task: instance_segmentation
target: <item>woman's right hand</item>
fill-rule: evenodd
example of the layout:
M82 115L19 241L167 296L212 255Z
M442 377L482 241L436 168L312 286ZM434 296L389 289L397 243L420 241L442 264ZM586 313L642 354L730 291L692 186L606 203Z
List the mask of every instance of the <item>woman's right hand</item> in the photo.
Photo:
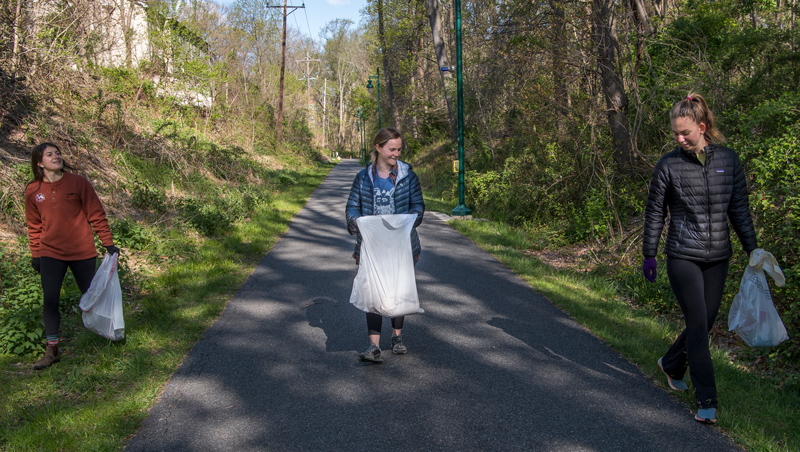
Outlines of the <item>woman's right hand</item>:
M34 270L38 273L40 273L40 258L32 258L31 264Z

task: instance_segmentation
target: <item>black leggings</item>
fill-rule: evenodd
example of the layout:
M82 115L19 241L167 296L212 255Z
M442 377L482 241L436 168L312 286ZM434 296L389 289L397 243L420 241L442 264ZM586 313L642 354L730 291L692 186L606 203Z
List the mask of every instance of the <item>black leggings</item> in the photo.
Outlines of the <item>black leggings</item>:
M382 324L382 318L379 314L371 313L366 313L367 325L368 330L368 334L373 335L380 335L381 328ZM397 317L391 318L391 323L393 329L401 330L403 326L404 316Z
M62 285L68 268L71 270L79 289L83 295L88 289L96 271L96 258L76 261L65 261L48 257L41 257L40 264L41 283L43 290L43 315L45 326L45 335L49 338L57 337L59 333L60 319L59 302Z
M702 408L717 407L717 393L713 365L709 348L709 332L713 326L720 306L729 264L728 260L708 263L672 258L667 258L667 272L671 286L684 315L685 328L661 360L664 371L673 378L682 379L688 366L697 401Z

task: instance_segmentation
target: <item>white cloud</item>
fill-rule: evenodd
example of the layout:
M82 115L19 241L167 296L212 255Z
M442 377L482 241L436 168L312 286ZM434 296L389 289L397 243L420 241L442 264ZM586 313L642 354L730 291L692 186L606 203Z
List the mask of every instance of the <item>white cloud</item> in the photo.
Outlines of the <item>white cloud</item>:
M342 6L350 4L350 0L326 0L327 3L332 6Z

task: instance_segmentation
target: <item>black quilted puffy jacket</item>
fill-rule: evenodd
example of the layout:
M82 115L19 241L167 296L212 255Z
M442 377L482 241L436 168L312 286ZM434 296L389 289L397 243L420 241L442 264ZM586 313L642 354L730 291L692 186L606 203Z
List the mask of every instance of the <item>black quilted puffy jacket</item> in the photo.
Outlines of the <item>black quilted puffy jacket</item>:
M421 246L416 229L421 223L424 215L425 207L420 183L418 177L413 171L411 165L398 160L394 197L396 214L419 214L411 233L412 255L415 260L420 256ZM350 235L357 234L357 238L353 256L358 260L360 256L360 247L362 239L354 220L359 217L374 214L374 192L372 176L372 163L359 172L354 180L346 206L346 220Z
M757 241L749 206L748 193L743 167L733 149L715 145L705 147L706 157L705 167L697 158L694 152L686 152L680 147L664 156L657 162L650 184L648 200L645 211L645 222L643 236L643 256L648 257L656 256L662 230L668 211L670 217L665 252L670 257L703 262L713 262L730 258L732 251L729 234L729 220L745 251L749 252L757 248Z

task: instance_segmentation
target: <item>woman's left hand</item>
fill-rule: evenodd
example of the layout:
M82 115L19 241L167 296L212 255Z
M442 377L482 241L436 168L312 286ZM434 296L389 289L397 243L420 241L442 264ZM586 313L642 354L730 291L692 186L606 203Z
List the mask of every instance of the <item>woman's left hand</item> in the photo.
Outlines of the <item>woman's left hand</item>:
M120 253L120 249L117 247L113 245L108 245L110 246L105 246L106 250L108 254L112 255L116 253Z
M356 218L351 218L348 222L348 231L351 235L355 234L359 232L359 229L356 220Z
M657 263L655 257L645 257L643 261L642 269L645 277L649 282L654 283L657 277Z

